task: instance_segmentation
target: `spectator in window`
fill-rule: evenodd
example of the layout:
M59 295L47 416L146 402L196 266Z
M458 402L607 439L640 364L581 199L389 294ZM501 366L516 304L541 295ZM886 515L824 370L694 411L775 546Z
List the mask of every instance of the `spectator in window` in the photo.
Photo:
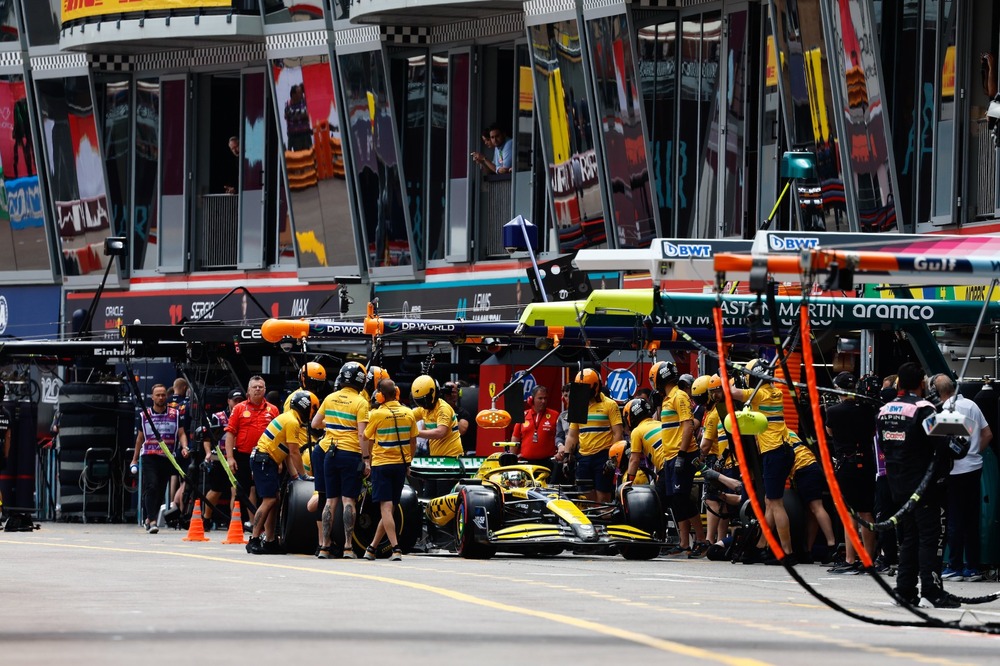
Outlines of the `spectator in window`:
M489 137L494 148L493 160L488 159L484 154L476 152L472 153L473 159L482 170L495 174L507 174L512 171L513 155L513 142L498 125L494 123L489 130Z
M240 158L240 142L238 136L231 136L228 141L228 145L229 149L235 157ZM237 194L237 186L231 185L224 185L224 193L229 194ZM237 166L236 180L238 183L239 177L239 169Z

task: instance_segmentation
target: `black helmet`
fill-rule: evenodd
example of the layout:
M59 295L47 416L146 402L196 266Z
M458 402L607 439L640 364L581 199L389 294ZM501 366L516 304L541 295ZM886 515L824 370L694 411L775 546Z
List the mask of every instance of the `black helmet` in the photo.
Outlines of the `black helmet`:
M623 409L623 417L629 430L635 429L642 421L653 417L654 413L652 406L648 401L642 398L634 398L627 402Z
M297 413L301 422L307 424L311 421L319 406L318 398L310 391L300 390L292 394L289 400L289 410L293 411Z
M670 361L657 363L656 371L654 379L655 383L655 388L662 390L668 383L673 384L677 384L681 376L675 363Z
M340 386L353 388L359 391L364 390L366 379L366 370L365 366L357 362L349 361L342 366L337 378L337 382Z

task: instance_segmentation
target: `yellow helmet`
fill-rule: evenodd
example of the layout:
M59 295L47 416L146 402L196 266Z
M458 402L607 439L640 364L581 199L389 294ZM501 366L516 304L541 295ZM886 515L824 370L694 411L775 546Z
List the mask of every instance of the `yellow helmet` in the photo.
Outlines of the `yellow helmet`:
M418 405L425 408L432 408L437 400L438 387L436 381L428 375L421 375L415 379L411 387L411 396L414 402Z
M711 376L707 375L702 375L695 379L691 387L691 392L693 398L707 394Z

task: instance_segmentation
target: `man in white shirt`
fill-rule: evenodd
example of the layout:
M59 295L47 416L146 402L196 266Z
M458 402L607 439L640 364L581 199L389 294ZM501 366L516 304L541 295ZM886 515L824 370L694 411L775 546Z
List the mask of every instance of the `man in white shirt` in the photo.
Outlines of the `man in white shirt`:
M477 152L472 153L473 160L485 171L496 174L506 174L512 172L513 158L513 140L507 136L505 131L494 123L489 130L489 138L494 148L493 160L487 159L485 155Z
M949 376L941 374L933 378L932 382L946 410L952 409L973 421L969 452L964 458L955 461L947 484L947 538L951 561L942 571L942 579L961 581L976 581L983 579L979 569L980 545L980 512L982 499L981 480L983 462L981 452L987 448L993 436L990 428L982 412L976 403L956 393L956 383Z

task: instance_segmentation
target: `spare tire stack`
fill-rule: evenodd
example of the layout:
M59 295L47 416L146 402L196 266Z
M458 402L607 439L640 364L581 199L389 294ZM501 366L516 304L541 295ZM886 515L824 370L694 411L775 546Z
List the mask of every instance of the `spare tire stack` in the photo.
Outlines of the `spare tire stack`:
M59 410L59 456L57 516L66 519L107 518L114 478L109 480L98 490L87 495L87 516L83 516L84 500L84 458L88 449L108 449L112 451L112 460L118 460L122 454L119 444L119 431L123 424L123 411L119 406L120 383L66 383L61 386L58 400Z

